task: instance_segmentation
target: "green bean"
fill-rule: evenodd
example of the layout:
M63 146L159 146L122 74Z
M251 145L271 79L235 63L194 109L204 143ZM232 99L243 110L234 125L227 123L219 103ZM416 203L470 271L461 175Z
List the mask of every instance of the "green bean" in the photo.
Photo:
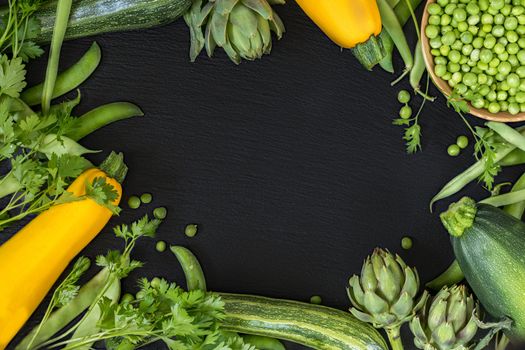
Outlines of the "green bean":
M267 337L255 335L242 335L242 337L246 343L253 345L255 348L263 350L286 350L285 346L278 340L274 338Z
M525 201L521 201L521 202L514 203L509 205L506 205L503 209L504 211L518 219L522 220L521 219L525 210ZM525 189L525 173L521 175L521 176L512 187L511 192L514 192Z
M393 62L393 52L394 44L392 39L388 33L383 29L380 34L379 37L382 43L383 47L385 51L385 57L378 64L386 71L390 73L394 73Z
M438 290L445 286L449 286L460 282L464 279L464 275L456 259L444 272L434 279L426 284L426 287L432 290Z
M413 65L413 57L402 28L393 10L385 0L378 0L377 2L384 27L392 39L395 45L400 53L405 65L404 71L399 78L394 81L392 85L396 83L409 73Z
M91 75L98 66L101 59L101 49L95 41L82 57L73 65L62 72L57 76L53 91L52 98L55 98L75 89ZM39 84L25 90L21 95L21 99L30 106L37 105L41 101L43 89L43 84Z
M175 255L181 266L185 275L187 287L188 291L199 290L206 291L206 283L204 274L200 264L198 260L194 254L188 249L184 247L180 246L172 246L170 248L174 255Z
M525 200L525 189L521 190L515 191L495 196L488 197L478 203L487 204L497 207L500 207L517 203L521 202Z
M52 98L57 78L60 57L60 53L66 30L72 3L72 0L58 0L56 13L56 17L53 32L50 48L50 50L42 94L42 111L44 115L48 113L50 108Z
M502 159L498 164L504 167L519 165L525 164L525 152L519 149L514 149L511 153Z
M36 334L38 326L34 328L30 333L26 335L16 347L15 350L27 350L30 343L33 338L33 347L37 347L41 344L46 341L70 323L92 304L99 294L106 283L110 273L108 269L104 268L81 288L75 298L68 303L51 314L51 315L40 327L38 334Z
M430 101L434 101L435 97L428 96L427 94L420 90L420 82L426 70L426 67L423 56L423 51L421 45L421 40L419 39L416 45L414 57L415 57L413 69L410 72L409 80L411 85L415 92L424 98Z
M525 137L519 132L513 128L503 123L495 122L487 122L485 125L494 131L500 136L508 142L521 150L525 151Z
M387 4L388 3L390 7L395 8L398 4L400 0L387 0Z
M74 140L79 140L93 132L111 123L121 120L137 116L142 116L144 115L141 109L137 106L128 102L115 102L100 106L75 119L72 130L66 134L67 136Z
M393 9L399 22L403 27L411 16L410 8L415 9L418 7L422 0L401 0L398 5ZM393 64L392 60L394 45L392 39L388 33L384 29L381 33L380 38L385 49L386 55L384 59L380 62L380 66L388 72L393 72Z
M432 207L434 203L457 193L469 183L477 179L483 173L485 166L485 159L481 159L448 182L430 201L430 209L432 212ZM506 145L497 150L495 156L495 162L501 165L500 161L507 165L514 165L519 163L512 164L508 161L504 160L513 151L517 148L511 144L510 145ZM522 159L514 154L512 156L517 163L524 159ZM522 136L525 134L525 130L521 129L518 129Z

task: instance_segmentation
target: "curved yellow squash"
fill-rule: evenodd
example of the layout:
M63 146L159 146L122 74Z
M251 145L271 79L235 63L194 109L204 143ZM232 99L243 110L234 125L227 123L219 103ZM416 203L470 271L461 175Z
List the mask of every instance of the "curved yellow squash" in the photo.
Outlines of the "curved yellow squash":
M84 199L79 201L56 205L40 214L9 240L0 247L0 349L4 349L32 314L71 261L103 228L112 216L112 211L90 199ZM119 197L114 204L119 203L122 191L120 183L100 170L95 168L84 171L69 187L68 191L78 196L85 195L85 183L91 183L96 177L102 177L118 191Z
M375 0L296 0L305 13L310 17L329 38L341 47L350 49L354 47L358 44L366 42L372 36L380 35L382 24L378 8Z

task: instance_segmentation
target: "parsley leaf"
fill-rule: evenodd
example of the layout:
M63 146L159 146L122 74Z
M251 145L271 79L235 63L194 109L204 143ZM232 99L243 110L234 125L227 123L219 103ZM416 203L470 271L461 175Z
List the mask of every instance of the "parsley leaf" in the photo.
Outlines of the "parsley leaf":
M0 58L0 94L7 95L18 99L23 88L27 85L25 81L25 73L26 75L25 66L20 57L9 60L8 56L4 54Z
M87 182L86 185L86 197L92 199L99 204L104 206L111 210L115 214L119 214L121 209L112 203L119 198L119 194L112 184L108 183L105 178L101 177L95 177L91 183Z

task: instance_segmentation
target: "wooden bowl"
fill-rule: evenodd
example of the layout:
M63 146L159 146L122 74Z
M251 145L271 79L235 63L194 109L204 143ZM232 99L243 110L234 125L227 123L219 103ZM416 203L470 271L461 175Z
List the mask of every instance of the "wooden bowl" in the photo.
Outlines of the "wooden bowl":
M421 35L423 55L426 67L429 74L434 83L446 96L450 96L452 90L446 81L435 75L434 68L434 62L428 38L426 37L425 30L426 24L427 26L429 16L428 9L428 5L436 1L434 0L428 0L426 3L421 23ZM521 113L514 115L507 112L491 113L488 110L475 108L469 103L470 113L471 114L480 118L493 121L506 122L514 122L525 121L525 113Z

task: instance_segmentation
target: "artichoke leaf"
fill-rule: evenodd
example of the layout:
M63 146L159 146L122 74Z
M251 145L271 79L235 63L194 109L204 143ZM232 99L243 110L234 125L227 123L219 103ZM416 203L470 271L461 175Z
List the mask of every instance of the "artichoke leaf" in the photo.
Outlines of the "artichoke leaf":
M265 19L267 20L271 19L272 15L272 9L271 7L266 0L241 0L244 5L252 10L257 13Z

